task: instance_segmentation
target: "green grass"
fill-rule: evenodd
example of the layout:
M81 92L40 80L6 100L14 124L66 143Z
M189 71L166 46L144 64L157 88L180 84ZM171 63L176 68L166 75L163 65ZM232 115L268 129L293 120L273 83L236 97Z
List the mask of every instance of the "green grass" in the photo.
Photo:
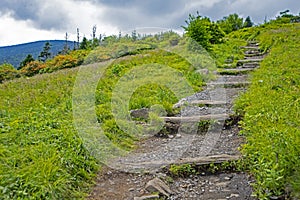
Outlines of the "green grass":
M171 176L176 177L186 177L190 175L193 175L198 174L198 173L194 165L188 164L176 165L174 164L169 167L169 172Z
M144 108L151 108L151 106L158 104L162 106L170 116L175 113L172 107L179 99L191 94L195 91L200 90L203 83L203 78L200 73L195 73L193 66L183 58L175 54L161 50L149 51L145 54L141 55L132 56L128 58L118 60L111 64L104 73L103 78L99 81L98 88L96 92L97 117L99 122L103 123L104 129L104 133L116 144L120 145L126 149L130 149L137 138L137 133L131 127L130 131L123 131L129 127L123 127L123 129L117 128L116 121L111 110L115 110L115 114L119 117L119 123L125 124L130 110ZM111 106L111 101L115 102L115 108ZM143 129L136 128L138 132Z
M155 112L150 114L152 121L147 123L158 124L162 123L157 116L162 112L162 107L171 115L174 111L171 107L178 99L201 89L204 79L210 79L194 71L200 68L205 68L212 61L204 54L195 54L184 47L185 44L183 40L181 46L175 47L170 52L165 50L142 50L136 55L130 55L117 59L104 70L102 78L96 84L95 98L93 102L96 114L96 121L89 121L89 116L76 116L78 124L74 124L74 112L80 108L74 108L74 99L81 97L74 95L73 89L76 83L80 69L76 68L60 70L52 73L46 73L7 81L0 85L0 199L81 199L86 196L101 164L108 157L113 156L114 152L109 155L109 149L95 149L102 152L93 152L95 146L90 147L86 140L98 134L92 130L85 130L88 138L83 138L77 125L86 122L88 127L90 122L100 126L107 140L112 146L125 152L133 149L135 142L140 138L127 119L121 118L128 115L130 109L135 109L144 107L151 108ZM115 118L112 111L114 108L112 102L118 102L120 99L129 105L117 104L116 109L122 111L120 115L121 119ZM137 81L133 85L138 85L133 92L129 93L133 87L130 87L130 76L137 76ZM55 62L55 66L70 67L57 57L57 63L54 59L48 63ZM84 66L88 71L92 71L94 65ZM164 48L172 48L167 44L158 44ZM157 104L163 107L153 106ZM193 66L196 62L197 66Z
M242 132L247 138L247 143L242 147L242 152L245 156L250 170L255 177L256 181L254 185L256 196L260 199L266 199L270 196L278 196L287 192L299 199L300 189L300 169L300 130L299 126L300 122L300 68L299 64L300 56L299 52L300 46L300 24L291 24L280 26L270 25L266 26L253 29L252 32L260 31L255 39L259 40L263 49L270 49L270 53L261 64L261 67L252 73L252 83L247 93L245 94L237 101L236 110L244 116L242 123L243 130Z
M98 168L96 161L85 148L81 140L77 135L72 123L72 89L76 75L77 70L63 70L56 73L40 75L30 78L22 78L0 84L0 119L1 117L0 129L0 199L72 199L83 197L88 190L90 184Z
M114 148L127 152L133 149L142 132L156 132L162 123L158 117L162 112L172 116L176 111L171 108L179 99L201 89L204 83L214 77L212 73L206 75L197 73L198 70L209 68L210 72L230 61L235 66L235 62L243 57L243 53L238 47L246 45L246 40L259 40L262 52L271 51L257 70L252 72L252 84L247 92L237 101L236 111L245 117L241 123L243 129L242 134L246 135L247 142L242 149L247 166L256 179L254 186L256 195L261 199L287 192L299 199L300 191L300 145L299 120L300 103L299 96L300 77L299 62L300 26L294 24L280 25L271 23L263 26L236 31L228 35L225 43L213 45L213 59L202 48L196 48L191 41L172 34L163 36L163 41L151 36L140 42L121 41L119 46L115 43L107 44L94 50L87 57L86 63L91 63L118 58L100 71L94 71L97 64L83 67L90 73L103 73L101 79L95 83L91 96L81 99L89 102L74 109L74 98L80 98L81 90L75 96L73 89L81 69L66 69L55 72L7 81L0 85L0 199L82 199L89 191L90 186L102 162L114 154ZM37 66L35 73L51 72L63 68L75 67L87 55L79 53L80 60L75 60L69 55L60 57L48 62L51 70L40 71ZM151 108L150 119L142 122L155 126L149 129L135 124L129 117L130 109ZM93 125L101 127L103 134L111 145L99 150L94 146L87 145L87 139L91 139L98 134ZM174 174L180 175L187 172L193 172L191 166L173 166ZM79 124L74 124L74 112L82 109L87 113L95 111L95 117L88 115L76 116ZM82 130L86 131L87 138L83 138L77 125L84 125ZM86 83L90 83L87 76ZM90 129L84 129L91 125ZM179 44L174 46L174 42Z
M232 68L235 68L238 60L242 59L244 58L244 54L242 48L241 50L240 46L244 46L246 45L246 41L244 39L240 39L234 38L233 37L229 35L224 41L223 43L218 44L214 45L212 49L213 49L214 58L216 59L216 64L218 68L224 68L228 67L225 65L228 64L232 65Z

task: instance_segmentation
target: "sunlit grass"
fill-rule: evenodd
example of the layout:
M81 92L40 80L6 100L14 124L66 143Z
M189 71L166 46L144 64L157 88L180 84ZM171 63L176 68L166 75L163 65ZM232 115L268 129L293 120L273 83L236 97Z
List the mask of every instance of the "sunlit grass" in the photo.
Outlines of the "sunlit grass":
M273 195L278 196L285 191L292 191L292 195L299 197L300 188L299 183L300 177L299 175L300 163L299 157L300 153L300 133L299 129L300 119L300 69L299 62L300 56L299 52L300 46L300 28L299 24L291 24L276 29L267 26L257 37L263 47L270 47L271 51L261 64L260 68L252 74L252 84L247 93L240 98L237 103L237 111L243 114L244 118L242 122L243 129L242 133L247 136L247 144L243 147L242 151L245 156L250 168L256 179L254 186L256 194L261 200Z

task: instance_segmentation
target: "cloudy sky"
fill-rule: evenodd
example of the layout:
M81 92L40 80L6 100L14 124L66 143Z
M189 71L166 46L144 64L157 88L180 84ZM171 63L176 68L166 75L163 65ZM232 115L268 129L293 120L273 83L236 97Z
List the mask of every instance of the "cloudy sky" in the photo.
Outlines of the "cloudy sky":
M79 28L81 37L85 36L90 39L93 25L97 25L97 35L102 34L108 35L113 34L118 34L119 31L124 32L147 27L158 27L182 31L181 25L184 25L189 13L196 14L196 10L203 16L207 16L214 20L219 19L231 13L237 13L243 17L251 16L252 20L257 24L263 22L265 18L274 18L281 11L289 9L291 13L296 14L300 12L300 0L41 0L0 0L0 46L12 45L39 40L58 39L64 39L65 33L68 32L70 40L76 40L76 28Z

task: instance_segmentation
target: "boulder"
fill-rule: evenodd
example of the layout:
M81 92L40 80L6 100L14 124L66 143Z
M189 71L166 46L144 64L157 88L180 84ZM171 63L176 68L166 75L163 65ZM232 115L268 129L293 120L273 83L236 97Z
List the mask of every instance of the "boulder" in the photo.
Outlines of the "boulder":
M153 179L146 184L146 190L149 192L154 193L152 192L157 192L162 195L168 197L172 194L173 194L172 190L160 179L159 178L155 178Z
M149 109L147 108L140 108L142 109L131 110L130 113L131 117L135 118L148 119L149 119Z

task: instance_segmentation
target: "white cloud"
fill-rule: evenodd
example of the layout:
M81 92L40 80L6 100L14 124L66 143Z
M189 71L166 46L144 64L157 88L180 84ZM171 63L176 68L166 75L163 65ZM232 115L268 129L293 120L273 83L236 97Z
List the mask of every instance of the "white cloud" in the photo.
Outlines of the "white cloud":
M75 2L71 0L66 0L68 1L63 1L63 6L68 9L68 10L67 14L69 19L71 19L69 22L68 29L71 33L76 31L76 28L79 28L82 35L84 35L89 38L92 33L92 28L95 24L97 27L97 31L98 37L101 32L101 34L105 33L106 35L113 34L117 34L119 29L115 26L111 25L110 24L99 17L101 14L105 12L106 8L105 6L97 6L87 1L77 2ZM57 1L61 2L61 0Z
M76 40L76 28L80 29L81 38L85 36L90 39L93 25L97 25L97 37L101 33L106 35L117 34L120 30L123 32L142 27L162 27L179 30L187 18L189 13L196 14L197 9L201 15L209 17L213 20L217 20L232 13L237 13L244 18L249 15L254 22L261 23L265 17L272 18L280 11L287 9L291 9L291 13L298 14L300 10L300 1L290 0L281 1L267 0L183 0L166 0L162 1L158 0L147 0L142 1L136 0L128 0L124 1L116 0L46 0L42 1L34 0L0 0L0 46L27 42L39 40L62 39L63 41L66 31L69 35L69 40Z
M88 2L75 2L71 0L62 1L58 0L47 0L42 6L40 11L38 14L39 18L38 21L42 23L55 23L55 19L61 20L68 19L68 21L58 22L56 23L65 23L64 29L57 29L51 28L50 30L42 29L36 26L36 21L28 20L16 20L11 12L4 13L0 13L0 46L12 45L40 40L48 40L55 39L64 40L65 34L67 32L71 41L77 40L76 29L79 28L81 37L85 36L90 39L92 32L92 27L97 24L97 37L100 33L105 35L115 34L119 31L117 27L110 25L99 17L99 14L104 11L105 7L96 6ZM56 16L63 13L65 16Z
M0 46L3 46L16 44L35 41L38 40L60 39L63 39L64 35L61 33L55 31L51 31L39 30L33 27L31 20L21 21L16 20L11 16L10 12L6 14L1 16L0 21Z
M193 0L189 0L188 2L187 0L186 7L189 10L193 8L198 8L196 7L201 8L201 7L204 8L210 8L214 6L216 4L222 1L223 0L199 0L197 1Z

